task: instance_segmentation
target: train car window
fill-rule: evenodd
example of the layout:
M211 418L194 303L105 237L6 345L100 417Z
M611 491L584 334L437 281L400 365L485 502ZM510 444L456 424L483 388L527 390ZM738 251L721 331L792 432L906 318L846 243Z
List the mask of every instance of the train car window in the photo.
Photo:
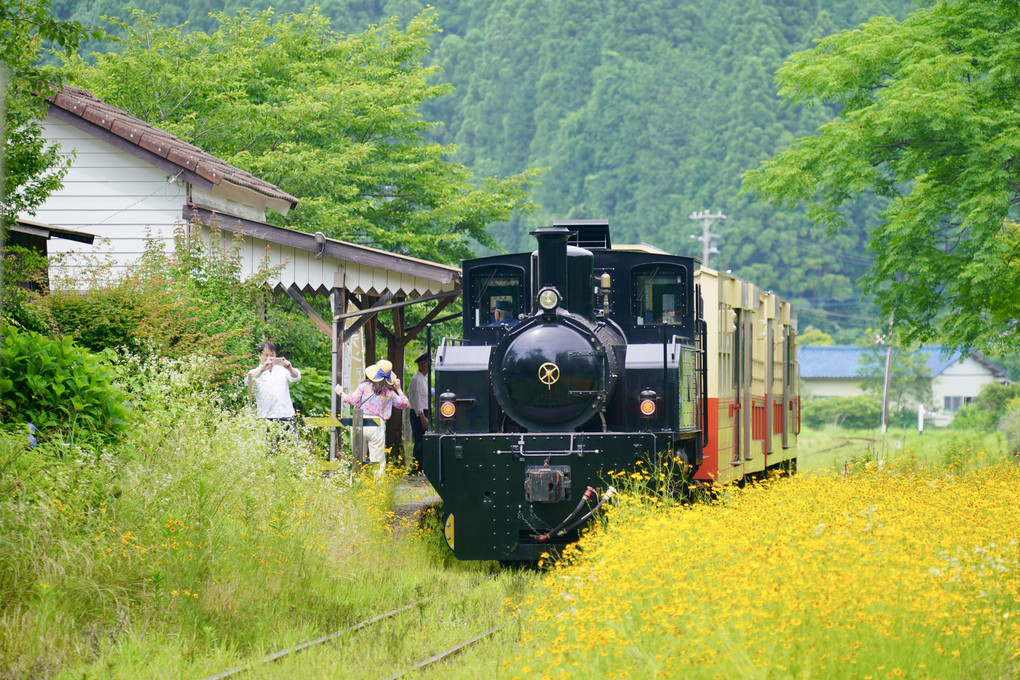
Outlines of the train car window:
M634 317L638 325L682 324L688 312L686 284L687 274L681 267L670 267L659 266L649 269L634 271Z
M485 269L476 269L472 272L471 293L471 312L474 327L483 327L515 324L522 309L524 270L504 265Z

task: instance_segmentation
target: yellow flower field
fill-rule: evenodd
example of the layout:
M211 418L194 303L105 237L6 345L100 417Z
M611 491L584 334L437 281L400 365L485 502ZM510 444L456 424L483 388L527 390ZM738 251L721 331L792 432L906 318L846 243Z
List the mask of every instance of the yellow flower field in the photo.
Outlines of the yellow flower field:
M543 585L519 605L525 632L521 655L513 665L518 677L747 678L1017 678L1020 665L1020 474L1014 462L952 476L944 471L907 472L864 470L851 475L802 475L741 489L728 489L716 502L677 507L627 493L610 513L609 530L593 530L548 573Z

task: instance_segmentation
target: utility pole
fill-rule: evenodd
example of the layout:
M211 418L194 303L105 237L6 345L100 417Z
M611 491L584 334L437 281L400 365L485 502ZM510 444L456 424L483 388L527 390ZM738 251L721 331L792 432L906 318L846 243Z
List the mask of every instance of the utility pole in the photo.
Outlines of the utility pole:
M891 340L887 345L886 352L883 389L881 429L882 435L886 434L888 426L890 392L892 353L893 348Z
M889 322L889 331L886 336L878 335L878 343L886 346L886 353L883 386L882 411L881 418L881 431L883 435L887 433L890 395L893 344L892 339L894 319L894 313L891 312Z
M718 220L725 220L727 216L718 211L711 213L707 210L699 212L693 212L690 216L690 220L701 221L701 236L693 235L689 237L702 243L702 264L707 267L709 263L709 258L711 254L717 254L720 252L714 245L712 241L720 235L711 232L710 229L714 222Z

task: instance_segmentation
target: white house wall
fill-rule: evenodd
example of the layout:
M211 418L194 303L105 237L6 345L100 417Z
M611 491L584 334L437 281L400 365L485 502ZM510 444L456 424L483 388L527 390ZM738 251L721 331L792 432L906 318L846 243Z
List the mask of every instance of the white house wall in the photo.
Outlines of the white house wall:
M932 380L933 402L935 406L935 421L937 425L948 424L952 419L952 415L944 411L945 397L960 397L964 399L972 399L978 395L984 385L997 381L995 375L985 366L971 357L967 357L950 366Z
M82 231L97 236L93 246L55 238L49 242L49 253L110 254L113 274L123 270L124 265L140 256L149 237L172 244L174 225L181 225L181 210L188 197L185 181L169 179L167 173L61 121L48 116L43 134L49 141L58 142L64 155L74 148L77 152L63 181L63 187L50 197L31 219L59 227ZM52 266L50 276L53 284L58 285L69 276L76 277L81 268L80 258L70 258L79 262L68 266Z

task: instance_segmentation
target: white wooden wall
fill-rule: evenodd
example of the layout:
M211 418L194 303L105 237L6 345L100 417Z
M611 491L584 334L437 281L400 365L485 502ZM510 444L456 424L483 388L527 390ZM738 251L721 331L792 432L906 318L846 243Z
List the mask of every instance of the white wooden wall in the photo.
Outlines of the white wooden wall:
M73 149L77 151L61 188L44 203L32 219L58 227L72 229L95 235L97 241L91 245L55 238L49 241L49 253L95 254L110 261L113 266L110 272L120 272L125 264L137 258L143 251L148 234L172 245L174 227L181 224L181 210L187 199L187 184L182 180L168 180L168 174L70 125L48 116L44 130L45 138L60 144L62 153L66 155ZM81 258L71 255L66 266L51 267L51 283L60 285L79 271Z

